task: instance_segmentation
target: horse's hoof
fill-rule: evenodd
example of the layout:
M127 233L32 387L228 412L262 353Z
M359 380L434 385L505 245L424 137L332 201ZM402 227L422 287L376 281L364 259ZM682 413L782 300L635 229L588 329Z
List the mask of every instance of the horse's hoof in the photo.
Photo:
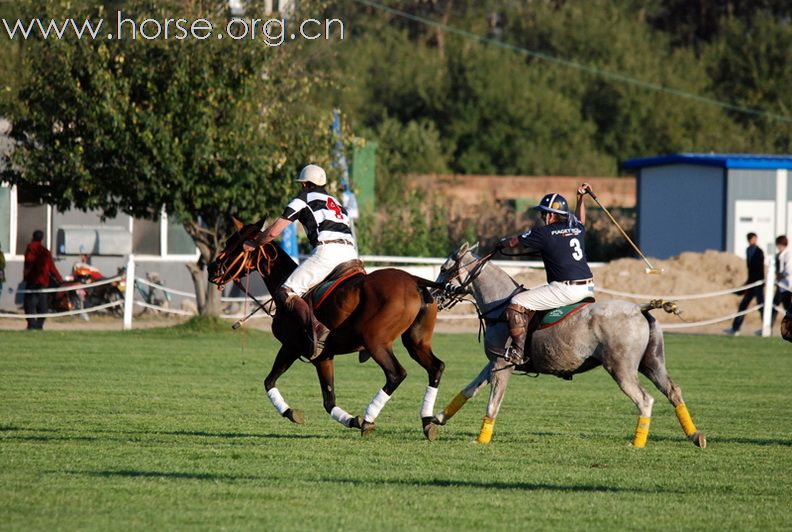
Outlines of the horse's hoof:
M368 422L364 420L362 424L361 425L361 435L364 436L368 436L374 432L375 428L375 423L371 422Z
M305 420L303 411L293 409L289 409L282 415L292 422L300 425L304 424Z
M422 419L423 425L423 431L425 436L428 441L435 441L438 436L438 430L437 425L434 424L431 417L427 417Z
M702 449L706 447L706 439L705 434L697 431L690 438L693 443L698 447Z
M348 428L353 429L362 429L363 423L363 417L361 416L357 416L352 418L351 418L349 422Z

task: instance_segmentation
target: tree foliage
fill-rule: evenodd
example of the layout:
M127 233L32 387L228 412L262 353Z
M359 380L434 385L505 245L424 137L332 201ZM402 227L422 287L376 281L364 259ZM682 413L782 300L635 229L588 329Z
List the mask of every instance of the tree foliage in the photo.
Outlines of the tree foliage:
M3 177L59 208L97 209L110 218L120 212L155 220L163 208L182 222L201 252L200 266L212 261L231 229L231 214L247 220L278 214L293 191L293 178L306 160L323 164L330 159L330 113L312 112L310 94L321 87L321 79L306 73L304 55L298 42L273 49L257 43L215 39L175 41L155 40L144 42L64 39L26 42L25 73L20 92L21 111L13 116L15 147L12 165ZM155 0L126 3L124 16L141 19L177 9L187 17L209 16L186 2L161 2ZM75 16L59 6L51 6L46 16ZM199 293L203 293L205 282L199 268L193 271ZM205 308L198 302L202 310L217 312L215 304Z

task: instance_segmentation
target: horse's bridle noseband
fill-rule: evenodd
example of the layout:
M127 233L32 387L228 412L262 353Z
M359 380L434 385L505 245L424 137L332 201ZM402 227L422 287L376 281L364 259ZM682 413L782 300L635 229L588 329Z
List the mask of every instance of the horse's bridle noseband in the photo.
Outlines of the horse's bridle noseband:
M241 277L256 269L262 277L269 275L273 262L278 254L274 244L268 243L249 251L240 245L238 250L231 252L222 251L215 260L217 272L209 279L212 283L217 285L218 289L222 289L226 283L238 281Z

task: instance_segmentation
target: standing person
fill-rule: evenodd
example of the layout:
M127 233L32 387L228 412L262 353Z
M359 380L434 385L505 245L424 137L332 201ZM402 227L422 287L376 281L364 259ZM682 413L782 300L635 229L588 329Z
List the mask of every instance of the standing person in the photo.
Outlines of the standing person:
M536 311L547 310L574 303L594 295L594 280L585 255L585 209L583 196L593 190L588 183L584 183L577 189L577 202L575 214L570 213L567 200L558 194L547 194L534 209L539 211L545 225L515 236L506 237L497 244L499 248L513 248L521 245L529 251L539 253L544 263L548 284L519 293L512 298L506 312L512 343L505 357L517 364L528 362L523 349L531 319Z
M297 180L302 188L300 194L289 202L282 215L253 239L245 243L245 248L250 250L274 240L294 221L301 221L313 250L312 254L285 280L274 296L277 304L294 312L300 319L311 343L311 360L321 353L329 331L314 315L307 303L300 297L312 287L320 282L339 264L359 258L347 211L336 198L328 194L324 187L327 181L325 170L317 165L309 164L303 168Z
M3 285L5 281L5 274L6 260L4 254L2 250L2 246L0 244L0 297L2 297L2 291Z
M43 231L35 230L31 242L27 245L24 256L24 263L23 276L26 290L38 290L49 287L51 277L59 284L63 284L63 279L55 265L50 252L42 243L43 237ZM26 314L46 314L49 308L50 294L39 292L26 292L24 296L24 309ZM27 330L43 329L45 318L27 318Z
M776 270L778 286L776 290L773 302L774 307L779 304L783 307L785 311L789 311L792 305L792 294L790 286L790 282L792 279L792 251L788 247L788 240L786 235L781 235L776 238L775 242L778 252L776 256ZM774 322L776 313L775 307L772 314Z
M751 284L765 279L764 265L764 254L757 244L757 235L751 231L746 236L749 245L746 250L746 263L748 272L748 276L745 285ZM738 308L738 313L746 310L753 298L756 298L757 304L761 306L764 302L764 293L763 284L747 289L743 292L743 297ZM732 327L724 332L735 336L739 335L744 318L744 314L734 318ZM762 308L759 309L760 317L762 314Z

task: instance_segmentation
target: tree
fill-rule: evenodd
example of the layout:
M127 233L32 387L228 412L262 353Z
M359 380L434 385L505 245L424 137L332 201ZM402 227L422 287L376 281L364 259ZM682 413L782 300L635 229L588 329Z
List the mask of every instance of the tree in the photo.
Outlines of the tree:
M232 229L231 214L246 220L279 214L295 187L292 182L300 166L308 161L326 164L331 151L330 113L312 108L310 98L322 85L322 78L312 75L309 80L300 39L272 49L259 42L212 38L204 40L43 40L27 43L24 55L25 71L20 94L22 110L11 116L17 145L3 179L24 187L58 208L98 209L107 218L120 212L155 220L163 208L182 223L201 253L198 263L190 266L202 315L219 313L219 293L209 289L203 269L216 255ZM188 2L141 0L126 4L123 16L140 20L173 12L190 19L211 18ZM46 16L76 16L56 6ZM248 10L263 12L263 5L248 1Z

